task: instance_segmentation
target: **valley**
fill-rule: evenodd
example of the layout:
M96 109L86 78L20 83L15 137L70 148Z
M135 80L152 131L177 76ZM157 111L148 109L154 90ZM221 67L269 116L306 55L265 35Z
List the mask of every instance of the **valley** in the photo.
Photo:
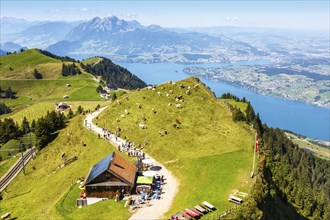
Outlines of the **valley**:
M188 74L204 78L209 80L218 81L222 81L238 85L261 94L280 97L287 99L308 103L323 107L330 108L330 103L329 96L330 92L329 87L329 82L330 72L328 72L328 65L318 66L318 71L322 73L320 74L314 72L312 73L306 71L310 75L304 74L300 71L288 70L281 68L276 69L272 67L256 66L230 66L219 68L187 67L182 71Z

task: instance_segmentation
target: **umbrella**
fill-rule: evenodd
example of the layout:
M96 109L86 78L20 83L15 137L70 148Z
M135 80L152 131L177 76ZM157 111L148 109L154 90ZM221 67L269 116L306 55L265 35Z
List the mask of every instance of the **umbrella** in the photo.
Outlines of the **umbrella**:
M152 166L155 162L155 160L153 159L146 159L142 160L142 163L148 165Z
M157 174L156 171L148 170L150 171L145 171L141 174L144 176L152 176L152 177L156 175Z
M153 166L149 168L151 169L149 170L158 171L162 169L162 167L160 166Z

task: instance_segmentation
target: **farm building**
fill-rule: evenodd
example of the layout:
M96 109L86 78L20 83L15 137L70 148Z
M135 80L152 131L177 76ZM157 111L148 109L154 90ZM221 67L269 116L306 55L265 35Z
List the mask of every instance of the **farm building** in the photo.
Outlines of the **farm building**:
M86 197L111 198L115 197L117 193L130 194L135 182L137 168L132 164L131 164L119 155L114 152L109 155L93 166L90 170L85 180L84 185L86 189Z
M105 90L107 90L108 92L112 91L116 91L117 89L118 88L114 85L109 83L107 85L106 83Z
M66 104L68 103L62 102L58 102L60 103L55 103L55 110L59 112L63 112L69 109L70 109L70 105Z

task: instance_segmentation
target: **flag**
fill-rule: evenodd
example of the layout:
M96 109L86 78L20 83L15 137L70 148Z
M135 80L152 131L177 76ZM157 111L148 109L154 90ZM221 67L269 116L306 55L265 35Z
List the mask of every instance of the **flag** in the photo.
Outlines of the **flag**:
M258 151L258 143L259 145L258 140L258 136L256 134L255 147L257 153Z

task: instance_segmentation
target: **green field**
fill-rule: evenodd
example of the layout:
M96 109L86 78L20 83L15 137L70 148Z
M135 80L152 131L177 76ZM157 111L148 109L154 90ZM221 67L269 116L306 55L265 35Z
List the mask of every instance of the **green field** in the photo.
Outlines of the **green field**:
M308 141L307 139L298 137L295 135L290 133L286 133L286 134L293 142L299 146L299 148L305 148L315 153L313 154L323 159L325 159L329 160L330 158L330 151L328 148L322 147Z
M47 111L51 111L55 110L55 101L43 101L45 102L41 102L28 105L14 112L0 116L0 120L6 118L12 118L12 119L20 124L24 117L25 116L28 120L30 123L34 119L36 120L41 117L45 116L47 113ZM74 113L76 111L79 105L80 105L86 110L90 109L94 110L97 105L104 106L109 103L106 101L66 101L66 103L70 105Z
M192 95L186 95L187 86L192 87L199 82L193 77L173 85L168 83L157 86L156 92L145 89L127 94L119 99L121 104L114 103L99 116L98 125L115 130L117 125L122 129L121 136L144 146L146 151L170 169L179 180L180 184L179 191L170 210L165 217L206 200L215 205L218 210L212 214L221 213L234 206L227 201L227 197L236 190L248 193L253 183L250 177L253 155L254 134L246 124L233 122L230 114L223 103L215 98L204 86L200 85L197 90L191 89ZM181 94L185 98L184 102L175 102L174 97ZM179 130L172 127L177 118L181 122ZM122 119L119 115L124 114L126 108L130 113ZM158 133L165 130L169 131L167 135L162 136ZM138 124L145 124L148 129L140 129ZM167 97L168 90L173 90L173 94ZM177 109L175 104L181 104L183 108ZM185 89L178 88L181 83L185 85ZM140 110L136 103L141 103ZM142 121L141 117L145 117L146 121ZM159 90L162 95L157 95ZM121 122L116 122L117 117ZM124 98L128 96L128 101ZM169 107L168 103L173 103ZM153 107L156 113L152 111Z
M17 92L17 96L26 96L31 98L32 100L37 99L63 99L64 94L69 96L73 93L86 86L97 87L98 83L93 80L89 78L83 79L85 78L80 78L77 80L73 77L69 77L65 80L58 79L60 80L1 80L0 85L4 89L10 86L13 91ZM71 84L71 87L67 87L66 84ZM95 95L97 95L96 90L94 90Z
M109 219L109 216L119 216L127 219L130 214L128 209L123 207L123 203L116 204L112 201L104 202L79 209L74 207L75 201L79 193L75 185L76 181L79 177L86 176L91 166L112 152L115 148L86 129L82 127L83 117L76 117L70 121L66 128L60 131L56 139L45 148L37 154L37 158L30 161L26 168L26 176L19 174L17 178L9 185L3 195L3 199L0 206L0 213L11 212L11 218L28 219L92 219L96 217L99 219ZM63 163L62 154L64 153L69 156L76 155L78 160L55 172L56 167ZM127 158L126 154L121 155L133 163L132 158ZM81 141L85 142L87 147L82 146Z
M115 202L113 200L105 201L91 205L92 206L86 206L80 209L77 208L75 202L80 193L80 189L78 188L78 184L74 184L67 192L56 205L56 210L66 219L90 219L94 217L98 219L108 219L109 217L108 215L116 216L121 219L128 219L131 213L125 208L123 208L125 201ZM106 210L106 212L103 211Z

